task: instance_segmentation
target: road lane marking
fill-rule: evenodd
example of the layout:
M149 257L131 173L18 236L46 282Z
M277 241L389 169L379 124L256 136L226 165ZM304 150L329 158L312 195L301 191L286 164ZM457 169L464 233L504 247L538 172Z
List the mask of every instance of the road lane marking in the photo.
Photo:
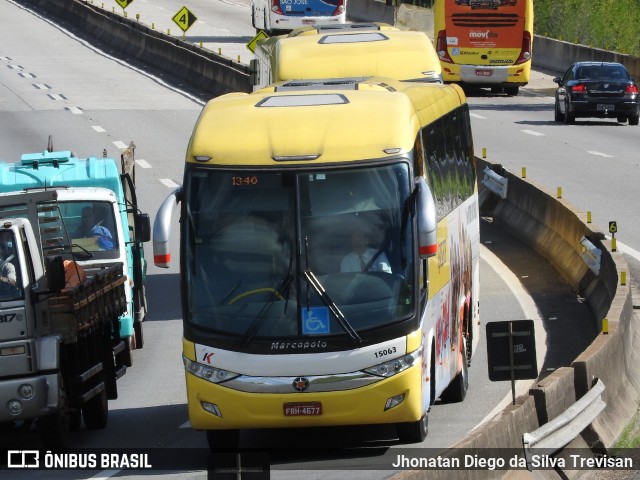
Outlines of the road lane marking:
M487 118L483 116L475 113L470 113L469 115L472 117L480 119L485 119Z
M595 151L587 151L587 153L594 155L603 157L608 158L613 158L613 156L601 152Z
M524 133L535 136L544 136L544 134L542 133L531 130L520 130Z
M91 479L100 480L104 480L112 477L122 471L120 470L105 470L101 472L92 477L90 477Z
M81 108L77 107L66 107L64 108L74 114L78 115L79 114L83 114L83 110Z
M52 88L46 84L33 84L33 85L36 89L45 90L49 90Z
M64 95L60 94L52 94L50 93L46 95L48 96L53 100L59 101L60 100L66 100L66 98Z
M128 145L121 141L114 141L113 144L117 148L122 150L128 148Z
M186 421L186 422L179 426L179 428L191 428L191 425L189 420Z
M170 179L159 179L159 181L169 188L175 188L179 187L179 184L176 183Z
M99 133L103 133L107 131L102 127L100 126L92 126L91 128L95 131Z
M13 70L22 70L23 68L22 66L13 64L10 64L6 66Z
M152 168L150 164L146 161L143 159L139 159L135 161L137 165L141 167L146 169L148 168Z
M36 76L30 73L22 72L19 73L19 74L21 77L31 79L36 78Z

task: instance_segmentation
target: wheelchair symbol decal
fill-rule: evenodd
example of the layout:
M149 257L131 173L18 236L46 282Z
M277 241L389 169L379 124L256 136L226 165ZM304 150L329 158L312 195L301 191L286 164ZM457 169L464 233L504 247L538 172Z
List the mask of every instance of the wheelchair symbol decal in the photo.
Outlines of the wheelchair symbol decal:
M329 312L327 307L310 307L302 309L302 330L304 335L323 334L329 334Z

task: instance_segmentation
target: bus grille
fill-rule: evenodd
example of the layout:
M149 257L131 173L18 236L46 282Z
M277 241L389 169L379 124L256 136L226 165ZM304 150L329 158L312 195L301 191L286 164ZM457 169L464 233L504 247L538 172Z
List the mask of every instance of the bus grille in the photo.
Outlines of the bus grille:
M452 20L453 24L458 27L489 27L493 28L506 27L512 27L518 24L519 18L517 14L499 14L489 13L485 14L475 13L467 13L463 14L452 14Z

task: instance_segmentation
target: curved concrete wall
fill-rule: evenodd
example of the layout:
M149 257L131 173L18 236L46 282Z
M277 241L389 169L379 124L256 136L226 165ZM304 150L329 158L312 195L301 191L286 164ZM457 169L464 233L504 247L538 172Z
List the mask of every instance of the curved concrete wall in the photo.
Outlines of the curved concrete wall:
M496 220L549 260L571 285L587 299L597 321L608 318L609 333L599 335L571 366L560 369L531 387L529 393L518 398L517 404L509 407L456 445L460 448L477 448L522 447L522 435L555 418L591 387L594 378L600 378L606 386L603 396L608 406L592 425L591 435L576 439L570 446L611 446L635 411L640 395L640 369L636 368L640 353L632 346L640 337L640 326L634 324L630 288L619 284L618 272L629 272L621 253L610 252L610 243L567 204L495 165L491 165L492 169L508 178L509 190L506 200L495 200L492 214ZM42 9L90 32L92 36L156 66L178 75L215 95L233 91L250 91L248 67L203 50L77 0L15 0L21 3ZM442 478L500 478L506 473L499 471L421 471L399 473L395 479ZM601 272L597 277L588 269L580 256L582 235L602 249ZM553 49L567 48L570 44L556 42L545 44L536 38L536 58L551 56L545 67L560 71L564 53ZM351 0L351 9L366 9L366 0ZM368 2L381 10L374 15L388 15L388 10L379 2ZM487 163L478 158L479 173ZM492 196L483 190L481 199Z

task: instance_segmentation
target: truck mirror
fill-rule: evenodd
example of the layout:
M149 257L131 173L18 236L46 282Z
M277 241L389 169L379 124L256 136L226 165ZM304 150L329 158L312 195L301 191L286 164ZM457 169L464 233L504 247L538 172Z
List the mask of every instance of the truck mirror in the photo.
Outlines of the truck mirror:
M136 239L141 242L146 242L150 241L151 237L151 232L150 219L148 213L138 213L136 220Z
M65 276L65 272L63 260L62 256L57 256L46 260L46 275L47 287L49 291L54 291L58 292L64 288L66 283Z

